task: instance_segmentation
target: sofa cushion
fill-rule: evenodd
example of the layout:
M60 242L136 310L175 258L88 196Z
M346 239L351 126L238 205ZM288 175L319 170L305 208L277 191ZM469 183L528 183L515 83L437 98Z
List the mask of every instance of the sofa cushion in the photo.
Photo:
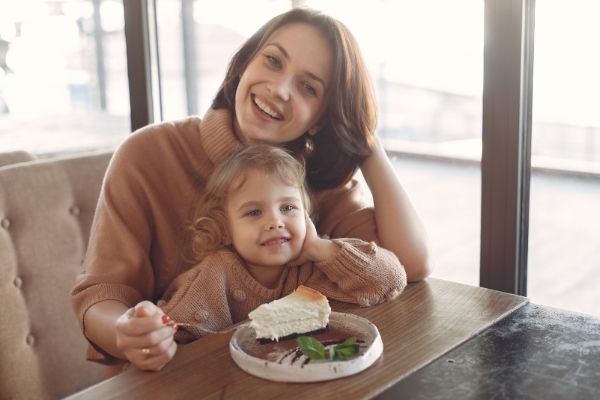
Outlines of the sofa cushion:
M2 309L2 328L0 332L0 377L3 398L57 398L66 396L101 380L106 368L85 360L86 343L71 307L70 290L80 269L102 180L111 154L102 153L0 166L0 302Z
M0 167L6 165L35 160L37 158L32 154L25 151L13 151L9 152L0 153Z

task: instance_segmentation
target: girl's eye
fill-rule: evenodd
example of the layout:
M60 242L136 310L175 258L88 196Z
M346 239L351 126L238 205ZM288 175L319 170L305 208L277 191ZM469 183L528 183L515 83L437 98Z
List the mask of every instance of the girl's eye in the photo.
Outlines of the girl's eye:
M246 216L255 217L259 216L261 215L261 211L257 209L253 210L252 210L245 213Z
M297 207L293 205L289 204L281 207L280 210L285 213L285 212L289 212L297 209Z
M269 65L273 67L278 68L281 66L281 62L280 61L277 57L270 55L265 55L265 57Z
M306 82L302 82L301 84L304 91L306 91L309 95L314 96L318 95L316 90L310 83Z

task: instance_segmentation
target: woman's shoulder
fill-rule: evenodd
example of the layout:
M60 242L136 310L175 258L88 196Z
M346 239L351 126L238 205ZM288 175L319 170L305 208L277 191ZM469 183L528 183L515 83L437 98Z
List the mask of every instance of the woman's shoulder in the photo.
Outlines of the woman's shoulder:
M178 142L188 142L199 134L202 120L198 117L194 116L183 119L150 124L135 131L124 140L118 150L134 153L139 152L143 152L157 148L164 150L166 144L169 148Z

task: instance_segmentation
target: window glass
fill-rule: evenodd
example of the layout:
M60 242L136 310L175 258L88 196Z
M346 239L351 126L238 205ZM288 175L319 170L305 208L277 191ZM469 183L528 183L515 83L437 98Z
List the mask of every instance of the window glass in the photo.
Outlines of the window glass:
M600 223L599 205L600 201L600 91L600 54L597 50L600 33L597 17L600 13L600 3L594 0L547 0L536 2L532 156L533 170L531 184L528 284L528 296L535 302L571 310L599 315L598 296L600 289ZM562 27L556 30L557 22Z
M123 1L105 0L88 1L80 0L64 1L24 0L20 1L0 0L0 113L0 151L26 150L38 154L95 149L113 148L129 131L129 104L125 44L123 29Z

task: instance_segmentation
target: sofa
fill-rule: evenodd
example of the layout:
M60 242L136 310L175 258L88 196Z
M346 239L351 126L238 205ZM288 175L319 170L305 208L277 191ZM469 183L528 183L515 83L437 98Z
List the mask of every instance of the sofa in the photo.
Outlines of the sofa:
M82 335L70 301L70 290L79 271L88 240L90 227L102 181L111 153L107 152L74 155L50 159L38 159L25 152L0 153L0 300L2 326L0 330L0 399L51 399L62 398L102 380L107 367L85 360L86 341Z

